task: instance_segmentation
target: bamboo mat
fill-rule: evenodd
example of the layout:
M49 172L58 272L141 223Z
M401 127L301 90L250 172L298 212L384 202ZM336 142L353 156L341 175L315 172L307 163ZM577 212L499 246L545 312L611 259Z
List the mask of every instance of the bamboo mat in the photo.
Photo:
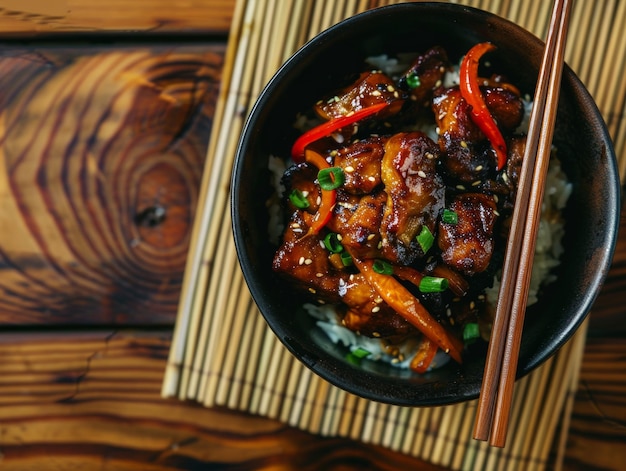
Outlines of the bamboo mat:
M237 141L247 114L265 84L284 61L312 36L345 18L365 10L393 2L370 0L317 1L237 0L223 77L208 154L177 320L162 391L163 396L196 401L208 407L219 405L276 419L312 433L346 437L381 445L454 470L494 469L542 470L546 467L552 444L558 439L562 451L566 436L554 436L568 422L585 343L586 323L556 356L516 384L509 438L506 448L494 448L471 438L477 401L450 406L427 408L407 408L376 403L351 395L327 383L294 359L266 325L249 294L238 265L231 233L228 189ZM626 121L624 117L626 97L626 34L626 0L606 0L598 2L579 2L573 7L566 59L594 96L613 137L622 177L626 170ZM470 0L458 2L487 10L514 21L543 39L546 35L551 2L503 0ZM240 358L257 360L244 362Z

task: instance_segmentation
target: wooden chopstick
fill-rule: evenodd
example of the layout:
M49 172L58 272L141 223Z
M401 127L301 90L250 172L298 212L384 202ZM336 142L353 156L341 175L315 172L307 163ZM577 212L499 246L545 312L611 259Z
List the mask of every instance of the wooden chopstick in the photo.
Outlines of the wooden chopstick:
M567 0L556 0L554 4L532 110L524 157L503 269L498 303L485 366L482 385L477 408L474 438L480 440L490 440L490 444L501 447L505 446L507 426L517 366L518 355L532 269L532 265L543 196L545 178L549 161L557 107L571 2Z

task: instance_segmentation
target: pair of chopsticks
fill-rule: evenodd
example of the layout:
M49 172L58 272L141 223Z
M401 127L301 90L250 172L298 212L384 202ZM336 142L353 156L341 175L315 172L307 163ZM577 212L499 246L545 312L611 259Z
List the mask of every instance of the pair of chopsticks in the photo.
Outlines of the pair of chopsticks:
M489 442L493 446L504 447L505 443L515 381L525 313L546 176L550 155L560 87L571 0L556 0L553 7L547 39L534 98L522 167L502 274L501 285L477 409L473 438Z

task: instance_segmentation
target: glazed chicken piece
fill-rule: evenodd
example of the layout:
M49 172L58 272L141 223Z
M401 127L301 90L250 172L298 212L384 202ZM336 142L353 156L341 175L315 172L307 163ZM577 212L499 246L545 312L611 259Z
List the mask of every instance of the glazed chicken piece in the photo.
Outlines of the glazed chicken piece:
M304 292L308 291L312 295L327 302L339 302L338 286L339 282L339 274L333 267L329 260L329 253L320 242L320 238L316 235L306 235L308 228L302 211L294 211L283 236L283 243L275 253L273 261L273 269L287 277Z
M337 206L336 215L330 222L327 228L341 235L341 244L351 248L352 252L363 258L374 258L380 256L379 244L381 239L379 230L387 197L385 192L380 191L363 197L355 204L352 200L347 204L341 200Z
M314 108L317 114L324 119L328 120L336 117L343 116L367 107L384 102L390 105L377 114L379 118L396 114L401 108L404 101L393 80L385 74L379 71L369 71L361 73L357 80L327 100L318 102Z
M445 191L444 182L436 170L439 148L429 137L420 132L396 133L386 142L381 171L382 179L388 196L380 230L382 237L382 248L384 256L390 261L407 265L424 255L415 238L424 225L434 234L438 214L444 205Z
M345 179L342 189L350 193L359 195L370 193L381 184L381 163L384 152L384 145L385 139L380 137L370 137L352 144L339 150L334 160L334 165L343 169Z
M410 99L416 102L420 105L424 105L429 103L432 97L433 91L436 87L440 86L449 63L447 54L443 48L437 46L428 50L423 54L420 55L414 60L409 68L399 80L399 84L403 89L408 91Z
M456 224L441 222L439 228L437 240L443 262L465 275L472 276L485 271L489 265L494 251L494 228L497 216L497 209L493 197L482 193L466 193L455 196L448 208L456 213L459 219Z
M361 274L355 274L346 279L340 281L340 291L342 295L342 301L349 307L341 323L346 327L353 331L369 337L400 337L412 332L416 332L415 328L383 302L379 295L367 282Z
M458 86L447 89L437 89L432 104L436 123L439 130L439 145L444 155L442 160L447 175L463 184L470 184L482 181L494 173L496 165L494 152L490 144L471 117L471 107L462 97ZM483 87L485 103L502 131L505 135L511 132L520 124L524 114L523 104L518 95L508 89L500 87Z

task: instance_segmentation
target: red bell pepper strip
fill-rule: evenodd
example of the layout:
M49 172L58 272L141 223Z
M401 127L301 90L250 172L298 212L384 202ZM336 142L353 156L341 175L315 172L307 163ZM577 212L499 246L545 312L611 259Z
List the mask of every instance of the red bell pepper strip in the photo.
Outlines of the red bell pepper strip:
M351 253L354 264L380 296L391 308L419 330L437 346L450 355L457 363L462 363L462 355L463 345L461 341L447 332L443 326L435 320L418 299L411 294L401 283L392 276L377 273L373 268L373 261L360 259Z
M320 188L321 194L321 202L317 212L309 229L309 234L316 234L328 223L332 216L332 212L336 201L336 190L325 190ZM330 168L330 165L322 155L307 148L304 153L304 157L305 161L320 170L327 168Z
M426 337L424 337L420 343L418 350L410 363L410 368L417 373L425 373L430 366L438 350L438 346L433 341Z
M303 161L305 150L311 143L328 136L342 128L353 124L378 112L388 105L385 101L356 111L351 114L334 118L311 129L302 134L295 142L292 148L291 152L294 162L299 163Z
M478 70L480 58L486 53L496 48L494 44L488 42L484 42L475 45L467 52L460 66L460 89L461 95L472 108L471 113L472 120L480 129L490 142L496 154L497 160L497 167L499 171L504 167L507 157L507 147L504 139L493 117L487 107L479 86Z

